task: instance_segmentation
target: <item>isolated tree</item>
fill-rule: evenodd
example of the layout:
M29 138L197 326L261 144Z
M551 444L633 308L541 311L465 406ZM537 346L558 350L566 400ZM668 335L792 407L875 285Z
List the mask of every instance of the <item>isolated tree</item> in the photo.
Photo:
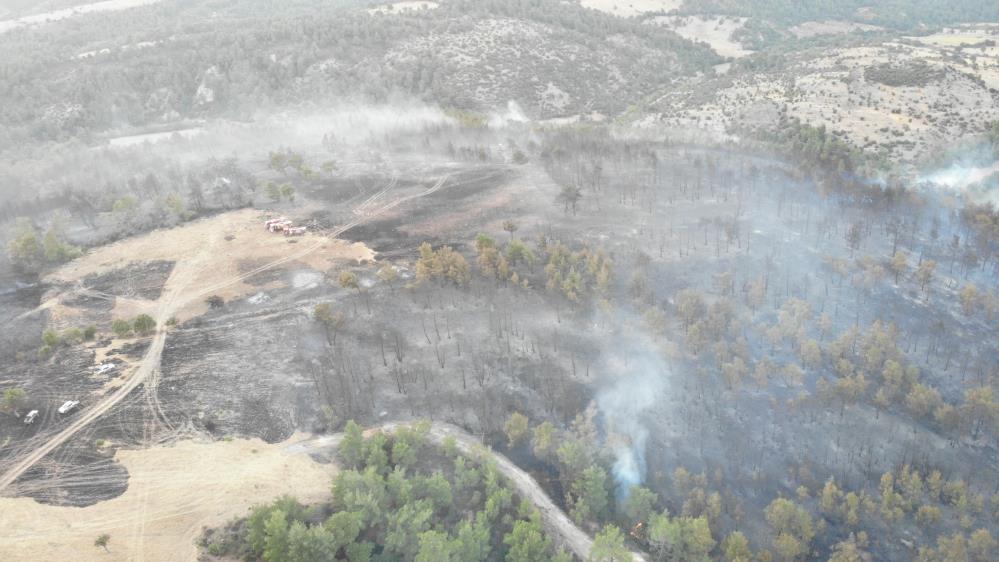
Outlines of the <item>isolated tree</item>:
M677 311L683 322L686 331L694 322L702 317L706 311L706 306L702 297L698 292L688 289L679 292L675 298Z
M862 226L858 223L852 223L849 227L845 235L846 244L850 252L850 258L854 256L855 251L859 249L862 238Z
M604 527L602 531L596 535L589 553L588 562L630 562L634 559L632 555L625 545L624 540L624 536L620 529L613 525L609 525Z
M529 520L516 520L510 532L504 536L503 541L509 548L505 560L509 562L540 562L549 558L551 549L551 541L545 536L537 519L533 518Z
M15 222L13 236L7 245L8 256L12 264L20 270L31 273L37 272L42 266L44 258L44 251L37 231L29 219L24 217L18 217Z
M282 196L280 187L276 183L272 181L268 181L265 185L265 194L274 202L279 202Z
M903 252L897 252L892 258L890 264L891 271L894 275L895 282L897 285L900 276L907 270L907 258Z
M277 152L269 152L269 167L272 169L281 173L285 173L286 169L288 166L288 156L285 152L279 151Z
M566 185L561 188L561 190L557 196L557 201L563 204L565 213L567 213L571 210L574 216L576 214L579 201L582 199L582 193L580 188L572 185Z
M653 510L658 499L657 494L644 487L635 485L630 488L627 498L624 503L623 511L630 525L647 522L649 517Z
M478 512L475 517L474 521L464 521L458 525L454 541L456 560L463 562L484 562L488 559L492 549L491 542L491 529L484 513Z
M511 265L525 264L532 268L537 260L533 251L525 244L519 240L512 240L508 245L505 257Z
M659 560L680 560L694 562L706 562L710 560L709 554L716 544L712 536L706 517L684 517L670 518L667 512L650 516L648 531L649 542L655 554Z
M917 523L925 527L931 527L935 525L940 521L941 515L941 511L939 507L930 505L924 505L919 507L916 513L916 519Z
M414 562L460 562L456 555L456 544L451 542L446 532L436 531L427 531L419 534L419 550L414 558Z
M748 540L742 532L738 531L734 531L726 537L721 546L724 556L725 562L750 562L752 559L752 553L750 549Z
M11 413L16 417L20 417L20 410L26 405L27 399L27 394L23 388L17 387L7 388L4 392L3 399L0 403L0 411Z
M547 421L535 427L531 442L532 450L535 456L542 460L548 460L554 452L556 443L555 426Z
M527 435L529 421L527 417L517 412L513 412L509 417L504 426L504 431L507 437L509 448L515 448Z
M348 420L345 426L344 435L339 447L340 455L349 467L356 468L364 458L364 447L365 443L361 428L354 420Z
M280 187L280 193L281 197L286 199L290 201L293 201L295 197L295 189L291 184L287 183L283 183Z
M111 539L110 535L105 533L98 536L94 542L94 546L103 548L107 552L109 552L108 545Z
M127 337L132 331L132 324L126 320L121 318L112 320L111 328L113 333L119 338Z
M133 327L136 333L142 336L146 336L155 331L156 326L156 322L149 314L140 314L133 320Z
M137 199L131 195L125 195L114 202L112 206L112 211L119 221L128 221L139 207L139 203Z
M377 275L379 279L389 285L390 289L394 292L394 283L398 278L398 274L396 268L390 264L386 264L377 271Z
M424 242L419 249L420 255L416 264L416 279L419 284L433 279L441 284L450 283L460 287L467 285L471 278L470 270L466 260L460 253L456 252L449 246L444 246L437 250L433 249L429 243Z
M291 167L300 172L305 164L303 156L299 153L288 150L287 153L287 164Z
M335 346L338 332L346 325L346 319L343 314L333 309L331 303L321 303L314 306L313 316L316 320L321 323L324 329L328 343Z
M833 553L829 559L829 562L864 562L870 557L861 547L857 542L856 537L852 536L848 539L837 543L833 548Z
M573 482L571 488L574 499L572 511L573 518L580 522L591 519L600 519L609 502L607 472L596 464L585 469L580 473L580 477Z
M215 295L211 295L205 299L206 304L212 309L220 309L225 305L224 300L221 296Z
M45 260L51 263L62 263L80 256L82 252L80 249L66 242L65 235L61 223L61 219L57 218L53 222L43 238L43 251Z
M988 530L984 528L980 528L971 533L968 543L968 552L972 562L988 562L998 552L999 545Z
M969 283L963 287L959 295L959 299L962 310L965 315L970 316L976 311L979 301L980 295L978 290L975 285Z
M992 387L987 385L965 391L965 401L961 408L964 415L971 425L973 437L977 438L984 426L994 431L999 430L999 402L996 401Z
M288 532L288 549L284 558L289 561L304 562L324 562L335 558L341 545L336 543L332 533L328 532L326 527L322 525L315 525L309 528L303 521L293 521L290 526Z
M358 292L358 296L361 297L361 290L359 281L357 276L355 273L348 271L342 271L339 276L339 283L342 288L347 289L354 289ZM370 307L368 304L368 311L370 314Z
M833 477L830 477L825 484L820 496L820 506L823 513L830 515L836 512L839 499L842 495L842 493L837 486Z
M264 526L265 542L263 553L263 559L269 561L290 562L287 557L289 549L289 524L287 515L282 509L276 509L271 513Z
M935 389L921 383L916 383L910 390L906 398L906 406L911 413L918 418L920 418L928 415L943 403L940 393Z
M773 545L781 559L790 561L806 556L810 548L811 541L814 536L814 529L811 517L807 511L790 500L783 498L777 498L765 510L765 515L775 534Z
M511 240L513 239L513 235L518 229L518 225L514 221L510 220L506 220L502 223L502 227L504 231L508 232Z
M915 274L918 282L922 291L926 291L926 286L931 282L936 266L936 262L932 260L925 260L919 265Z

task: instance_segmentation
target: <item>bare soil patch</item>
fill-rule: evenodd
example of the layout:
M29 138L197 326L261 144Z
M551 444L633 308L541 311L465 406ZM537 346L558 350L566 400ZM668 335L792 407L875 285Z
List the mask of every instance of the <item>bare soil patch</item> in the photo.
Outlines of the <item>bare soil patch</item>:
M130 473L127 492L113 499L83 508L43 505L29 498L0 498L0 525L5 529L5 539L0 546L0 559L78 560L194 560L197 555L194 541L203 526L217 526L236 516L244 515L250 506L283 494L293 494L305 503L326 500L335 467L314 462L303 447L291 448L305 437L297 435L282 443L270 445L259 440L209 441L189 441L143 450L120 450L114 458ZM93 546L94 539L103 532L112 535L108 553Z
M683 4L683 0L581 0L580 4L584 7L602 11L614 15L624 17L629 17L649 12L666 11L680 8Z
M227 301L257 292L259 288L249 279L226 283L235 277L247 274L246 264L271 262L301 248L317 244L317 249L297 261L296 266L306 266L319 271L326 271L336 263L373 261L374 253L363 244L323 238L320 233L310 232L304 236L291 238L268 232L261 225L266 214L253 209L243 209L196 221L169 230L157 230L99 248L53 272L46 280L52 284L74 285L80 283L119 297L140 297L116 299L113 315L117 317L130 317L155 310L156 301L166 285L166 265L186 260L207 244L213 244L215 249L208 263L193 274L184 292L196 293L206 288L218 286L216 293ZM201 299L192 299L176 315L180 321L201 315L208 307ZM52 313L59 318L66 316L66 311L56 310ZM155 267L141 267L134 262L150 262Z

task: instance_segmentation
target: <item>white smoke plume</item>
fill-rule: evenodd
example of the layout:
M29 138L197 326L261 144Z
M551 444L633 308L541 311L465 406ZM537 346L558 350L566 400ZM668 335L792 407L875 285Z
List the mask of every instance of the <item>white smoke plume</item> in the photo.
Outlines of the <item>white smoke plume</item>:
M626 498L632 486L643 484L646 474L646 450L649 434L644 418L651 413L655 405L663 401L668 390L668 368L655 343L643 333L635 333L622 338L624 342L607 361L605 368L609 377L614 377L605 388L599 391L596 399L608 440L607 444L614 457L612 471L618 498L622 500Z

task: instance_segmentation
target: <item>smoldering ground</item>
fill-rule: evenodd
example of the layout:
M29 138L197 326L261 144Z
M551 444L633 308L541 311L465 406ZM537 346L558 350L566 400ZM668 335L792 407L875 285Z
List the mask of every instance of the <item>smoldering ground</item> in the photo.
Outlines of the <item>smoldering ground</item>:
M655 406L664 402L673 391L672 377L673 371L665 359L664 351L641 326L639 320L625 317L625 313L618 313L613 320L612 334L602 356L595 400L606 437L605 445L613 456L612 472L618 500L627 498L631 487L644 484L647 472L646 449L648 445L651 423L650 417L654 415Z

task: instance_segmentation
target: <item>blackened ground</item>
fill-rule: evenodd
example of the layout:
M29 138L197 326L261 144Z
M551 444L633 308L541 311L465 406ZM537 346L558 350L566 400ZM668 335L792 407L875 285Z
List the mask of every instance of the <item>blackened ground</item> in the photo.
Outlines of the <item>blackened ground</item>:
M83 281L84 286L89 289L112 295L129 298L140 298L150 300L158 299L167 280L174 267L174 262L161 260L146 262L136 262L109 272L89 275Z

